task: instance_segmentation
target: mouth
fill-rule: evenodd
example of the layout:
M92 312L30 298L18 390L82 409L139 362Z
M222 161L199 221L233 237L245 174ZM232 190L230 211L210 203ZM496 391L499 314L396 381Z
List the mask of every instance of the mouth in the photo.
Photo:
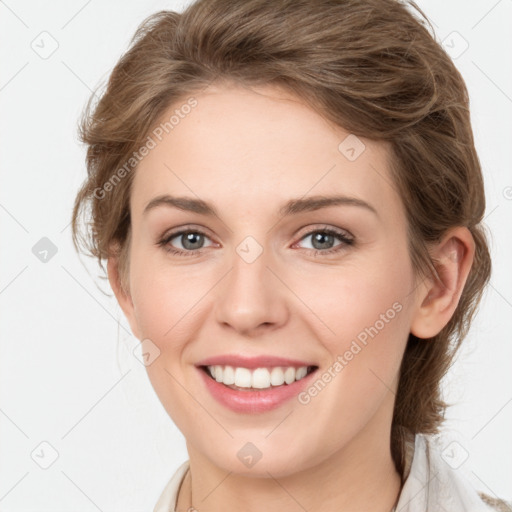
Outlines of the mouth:
M316 365L294 367L296 366L284 366L262 367L252 369L244 367L237 367L229 365L203 365L199 367L209 378L226 387L233 390L245 392L250 392L263 391L290 385L305 378L318 369Z
M319 367L306 359L293 359L271 355L257 355L237 354L226 354L209 357L196 363L197 372L203 383L205 392L226 408L237 413L252 414L269 412L280 407L299 395L312 381Z

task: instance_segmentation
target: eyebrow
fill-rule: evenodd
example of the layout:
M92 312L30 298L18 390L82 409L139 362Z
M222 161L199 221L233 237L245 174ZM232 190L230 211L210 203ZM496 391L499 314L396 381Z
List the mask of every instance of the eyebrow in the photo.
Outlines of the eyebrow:
M377 210L371 205L363 200L357 198L340 195L334 196L314 196L306 198L291 199L284 204L279 210L279 215L284 217L303 212L316 210L333 206L354 206L366 209L378 216ZM156 197L149 202L144 209L143 215L156 208L162 206L173 207L184 211L188 211L208 216L219 216L214 206L209 203L202 200L186 197L179 197L167 195L162 195Z

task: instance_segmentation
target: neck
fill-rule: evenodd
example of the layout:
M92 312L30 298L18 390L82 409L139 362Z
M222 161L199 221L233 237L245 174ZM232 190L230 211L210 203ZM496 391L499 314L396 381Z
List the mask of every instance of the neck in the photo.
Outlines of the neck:
M240 509L249 512L259 512L263 509L267 512L290 512L302 509L311 512L328 510L378 512L390 512L398 500L401 484L401 478L393 463L390 447L390 422L388 429L383 429L381 420L370 423L342 448L312 467L277 478L255 478L226 471L214 465L201 454L188 447L190 462L190 469L180 490L177 506L177 510L188 510L192 507L202 512L217 512Z

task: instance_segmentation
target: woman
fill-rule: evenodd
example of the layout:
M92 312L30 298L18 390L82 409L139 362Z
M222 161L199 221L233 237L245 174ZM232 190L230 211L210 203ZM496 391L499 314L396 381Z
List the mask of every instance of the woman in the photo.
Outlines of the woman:
M406 6L394 0L254 0L242 1L212 0L193 3L183 13L159 12L140 25L131 47L116 66L97 105L90 104L80 128L87 147L88 177L77 197L73 215L74 243L107 263L109 281L135 336L141 341L149 377L162 404L185 437L189 456L165 488L154 510L240 510L463 511L506 510L507 504L478 492L444 459L434 436L444 416L439 384L465 335L489 276L491 265L482 221L485 203L481 171L472 136L466 87L459 73L425 26ZM79 232L79 218L85 214L90 231Z

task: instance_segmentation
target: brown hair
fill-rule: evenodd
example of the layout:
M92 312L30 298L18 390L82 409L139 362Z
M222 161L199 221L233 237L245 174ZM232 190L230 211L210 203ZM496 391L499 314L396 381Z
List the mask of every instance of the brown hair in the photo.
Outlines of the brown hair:
M471 129L468 94L461 75L435 38L428 20L414 2L408 2L422 16L415 16L405 3L395 0L201 0L192 4L182 13L163 11L150 16L139 27L128 50L113 69L105 91L95 106L90 99L80 125L80 139L87 144L87 178L75 200L72 223L74 245L97 257L100 265L117 248L125 289L130 239L129 195L136 159L130 157L142 146L149 133L169 107L214 83L226 80L246 86L276 85L299 96L321 115L354 134L390 143L393 179L405 206L408 221L410 254L417 276L438 276L428 248L453 226L466 226L472 234L476 245L474 262L455 313L443 330L427 341L410 335L402 363L392 425L391 450L398 472L404 473L404 435L409 432L436 433L442 421L447 404L442 400L440 383L468 329L490 275L491 263L482 221L485 209L483 181ZM106 193L106 185L123 166L125 172ZM80 216L91 219L86 230L79 229Z

